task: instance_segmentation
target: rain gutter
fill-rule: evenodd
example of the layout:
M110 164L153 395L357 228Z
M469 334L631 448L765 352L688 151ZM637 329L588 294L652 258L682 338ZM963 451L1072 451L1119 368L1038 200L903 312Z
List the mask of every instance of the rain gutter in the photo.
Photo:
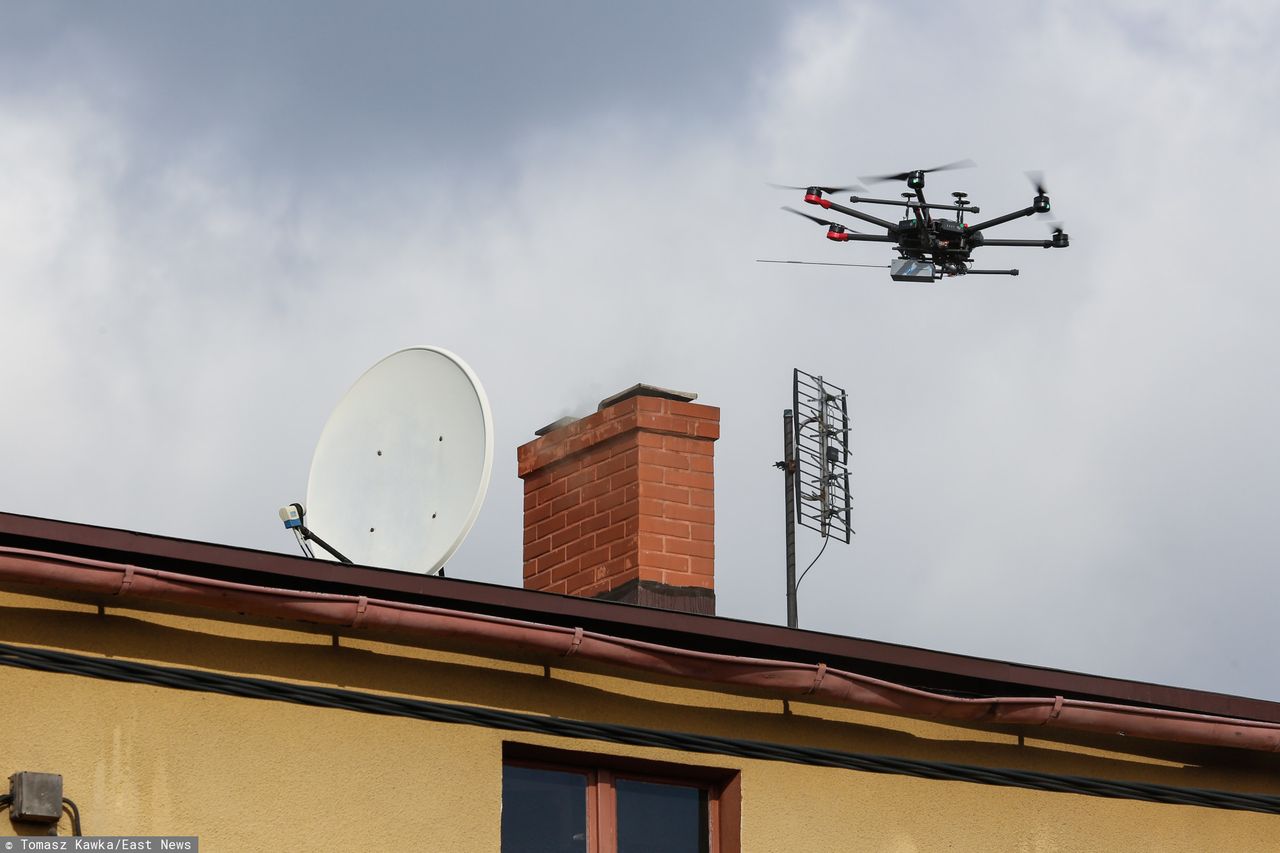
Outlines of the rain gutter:
M583 660L634 672L724 686L760 696L817 703L944 722L1050 728L1170 742L1271 752L1280 752L1280 724L1157 708L1075 699L1064 697L953 697L819 664L745 657L692 650L599 633L579 627L546 624L364 596L288 590L213 579L126 564L10 547L0 547L0 581L75 594L109 597L128 607L158 602L303 623L391 637L424 645L443 642L504 650L517 659L535 659L552 666Z

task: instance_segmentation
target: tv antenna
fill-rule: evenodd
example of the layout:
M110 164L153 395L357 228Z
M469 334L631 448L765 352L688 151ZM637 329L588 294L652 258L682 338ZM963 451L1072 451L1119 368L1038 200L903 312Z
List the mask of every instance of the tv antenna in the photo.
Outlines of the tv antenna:
M818 376L797 369L793 371L793 407L783 411L784 459L775 464L785 476L787 627L798 628L797 588L800 582L821 556L832 537L849 544L852 536L848 462L849 423L846 391ZM818 532L823 540L822 549L800 576L796 577L795 530L797 520L800 525Z
M475 523L487 489L493 458L493 424L487 397L475 373L457 356L438 347L420 346L400 350L379 361L359 378L333 410L316 445L309 476L305 506L292 503L279 511L286 528L294 531L305 555L318 557L308 546L314 541L334 560L427 575L439 574Z

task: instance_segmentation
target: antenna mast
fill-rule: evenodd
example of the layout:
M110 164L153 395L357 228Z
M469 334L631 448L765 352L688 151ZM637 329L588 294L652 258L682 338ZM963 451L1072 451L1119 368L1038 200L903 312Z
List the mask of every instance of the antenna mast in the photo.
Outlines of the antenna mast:
M849 426L846 391L821 377L795 369L793 373L793 408L783 412L784 459L775 466L783 470L785 478L787 621L788 627L798 627L797 587L804 575L796 578L795 555L795 523L816 531L825 540L836 538L848 544L852 536L848 462L848 444Z

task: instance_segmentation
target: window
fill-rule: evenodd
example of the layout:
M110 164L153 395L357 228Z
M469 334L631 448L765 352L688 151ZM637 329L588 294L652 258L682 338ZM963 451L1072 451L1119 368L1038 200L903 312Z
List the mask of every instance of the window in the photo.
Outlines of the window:
M502 820L502 853L731 853L738 849L739 801L737 772L715 768L693 767L594 754L545 749L523 744L504 744Z

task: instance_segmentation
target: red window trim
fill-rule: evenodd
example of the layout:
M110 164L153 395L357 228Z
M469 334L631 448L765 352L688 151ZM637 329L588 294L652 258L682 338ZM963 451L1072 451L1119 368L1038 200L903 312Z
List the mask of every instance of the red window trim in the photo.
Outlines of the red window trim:
M518 742L503 742L503 764L550 770L579 772L588 777L587 809L588 853L609 853L616 850L616 797L614 782L617 777L646 781L699 787L707 791L710 850L714 853L739 853L741 846L741 792L739 771L733 769L681 764L608 754L565 750Z

